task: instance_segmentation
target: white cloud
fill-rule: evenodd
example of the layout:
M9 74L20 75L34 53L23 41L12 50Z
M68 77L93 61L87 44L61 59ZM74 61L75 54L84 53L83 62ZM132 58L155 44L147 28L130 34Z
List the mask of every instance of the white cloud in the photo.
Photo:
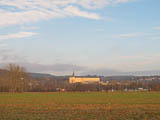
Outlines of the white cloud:
M66 11L68 15L71 16L78 16L87 18L96 19L96 20L100 19L100 16L94 13L89 13L85 11L81 11L79 8L71 6L69 6L63 10L65 10L65 13Z
M9 48L9 46L3 41L10 39L18 39L31 37L35 35L37 33L29 32L17 32L19 33L14 33L10 34L0 35L0 63L6 62L10 63L11 62L18 62L23 60L24 62L24 58L23 55L20 55L16 53L14 53L14 51Z
M86 18L91 19L95 19L97 20L102 18L95 12L88 12L87 8L88 9L93 10L91 9L103 8L108 5L116 4L131 1L129 0L0 0L0 6L4 6L2 7L0 7L0 21L1 19L0 25L1 27L11 25L22 24L36 22L40 20L46 20L56 18L62 18L66 17L77 16ZM85 8L85 10L81 10L83 9L81 7Z
M37 33L27 32L19 32L17 33L4 35L0 35L0 63L6 61L4 62L9 62L18 61L22 59L23 58L22 55L18 55L18 54L13 52L13 50L9 49L8 45L4 43L4 40L13 39L17 39L30 37L36 34Z
M156 36L151 38L153 39L151 40L160 40L160 36Z
M153 29L158 30L160 30L160 26L156 26L158 27L154 27Z
M129 2L129 0L115 0L116 3L127 2Z
M133 33L127 33L115 35L112 36L112 38L129 38L142 37L147 35L151 35L149 33L137 32Z
M30 37L35 35L37 33L29 32L17 32L19 33L5 35L0 35L0 40L14 39L17 39Z
M45 20L49 19L53 17L64 17L63 15L56 13L44 10L31 10L20 12L9 12L11 11L7 12L9 11L0 10L0 21L1 19L0 26L4 27L2 26L5 26L19 24L23 24L32 22L36 22L40 20Z
M20 28L21 32L22 31L35 30L39 28L40 27L33 26L29 26L31 25L27 26L29 25L24 25L20 26Z
M20 57L14 53L11 49L9 49L7 45L1 42L0 43L0 64L2 64L4 62L8 62L8 63L16 61L19 61L20 59Z
M0 43L0 48L3 48L7 46L6 44L2 43Z
M78 4L79 4L83 7L89 9L103 8L104 7L107 5L112 4L112 2L115 0L79 0Z

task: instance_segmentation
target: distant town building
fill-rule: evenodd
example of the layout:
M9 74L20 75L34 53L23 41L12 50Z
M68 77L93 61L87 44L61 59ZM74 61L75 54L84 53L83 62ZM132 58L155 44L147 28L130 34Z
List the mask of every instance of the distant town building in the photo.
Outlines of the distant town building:
M72 77L69 77L69 82L70 84L77 83L87 84L90 83L100 83L100 78L98 77L76 77L74 73L74 71Z

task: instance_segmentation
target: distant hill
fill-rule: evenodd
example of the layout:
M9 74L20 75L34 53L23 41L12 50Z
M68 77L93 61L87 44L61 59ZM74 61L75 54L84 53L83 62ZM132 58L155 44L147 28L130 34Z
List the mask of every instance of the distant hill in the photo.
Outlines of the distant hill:
M49 77L47 78L51 77L54 77L54 75L47 74L41 73L28 73L31 77L36 78L40 78ZM0 69L0 75L5 74L7 71L8 70Z
M106 81L119 80L117 81L124 80L131 80L136 78L136 76L153 76L160 75L160 73L159 75L160 71L141 71L137 72L126 72L126 73L124 72L117 76L118 75L104 76L100 76L100 77L102 81ZM41 80L45 79L43 80L48 79L57 80L61 81L68 80L70 76L57 76L49 74L39 73L28 73L31 78L36 79L43 79ZM7 71L3 69L0 69L0 76L3 76ZM81 77L98 77L95 75L87 75L85 76L78 76Z
M62 81L70 79L69 78L69 76L57 76L49 74L41 73L28 73L28 74L31 78L39 80L38 79L44 80L47 79L58 80L62 80ZM5 74L7 71L3 69L0 69L0 76L6 75Z
M52 78L56 76L53 75L40 73L28 73L30 77L31 76L33 78Z
M6 74L7 70L1 69L0 70L0 76L2 76Z
M104 77L101 77L101 80L103 81L107 81L118 80L116 81L126 80L124 81L130 80L135 78L135 76L108 76Z

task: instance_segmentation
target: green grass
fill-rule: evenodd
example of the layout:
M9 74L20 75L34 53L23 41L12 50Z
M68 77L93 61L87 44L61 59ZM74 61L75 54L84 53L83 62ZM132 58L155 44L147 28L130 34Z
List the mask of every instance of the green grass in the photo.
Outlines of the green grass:
M160 120L160 92L108 92L110 93L104 92L85 92L87 93L79 92L73 93L28 93L18 94L4 93L0 93L0 120Z

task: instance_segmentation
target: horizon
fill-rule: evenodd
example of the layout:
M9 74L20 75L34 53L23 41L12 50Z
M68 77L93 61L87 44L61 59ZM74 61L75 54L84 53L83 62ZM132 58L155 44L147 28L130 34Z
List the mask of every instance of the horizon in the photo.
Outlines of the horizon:
M56 0L51 1L49 0L31 0L33 1L25 0L12 0L1 0L0 5L0 68L2 68L9 63L14 63L25 67L28 72L45 73L56 75L68 75L75 71L77 75L86 75L88 74L93 75L95 74L100 75L132 74L139 74L134 72L140 72L140 74L160 74L160 53L159 55L160 48L159 46L160 42L160 18L159 14L160 8L160 1L156 0L111 0L62 0L64 1Z
M106 77L110 77L114 76L112 77L117 76L117 77L119 76L121 77L126 76L147 76L145 77L149 76L147 77L154 76L160 76L160 71L135 71L131 72L126 72L112 73L108 72L110 73L107 72L103 74L99 73L99 74L94 73L96 74L91 73L87 74L88 73L84 74L77 74L74 76L94 76L103 77L101 76ZM47 75L58 76L56 77L61 76L72 76L73 72L69 74L57 74L57 75L53 73L38 72L36 72L24 71L30 74L42 74ZM0 70L4 70L7 68L5 67L1 67ZM24 66L19 66L22 67Z

